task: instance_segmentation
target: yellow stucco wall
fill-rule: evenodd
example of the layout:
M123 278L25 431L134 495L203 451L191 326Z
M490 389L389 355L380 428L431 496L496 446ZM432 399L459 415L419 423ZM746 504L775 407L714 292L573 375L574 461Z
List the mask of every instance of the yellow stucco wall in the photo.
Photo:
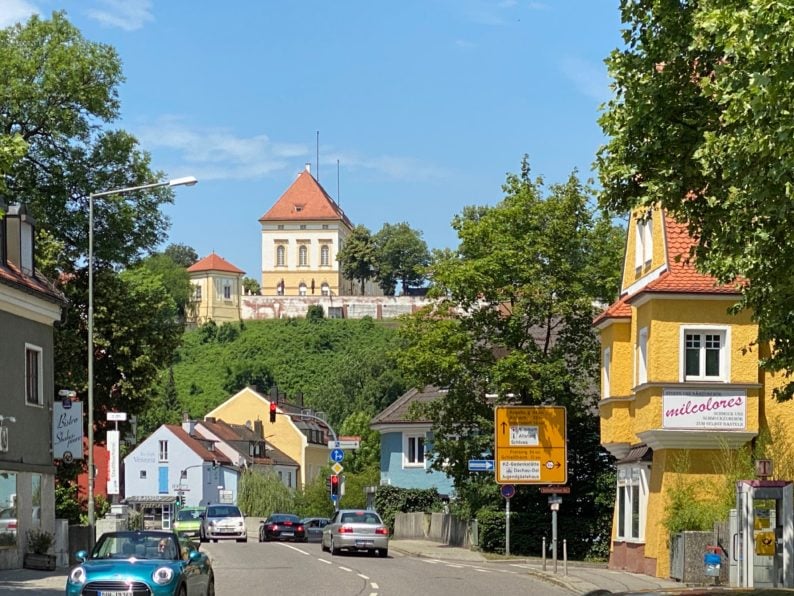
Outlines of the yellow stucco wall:
M193 296L196 297L196 287L200 288L200 300L193 300L190 306L192 310L188 313L191 321L200 324L212 319L217 323L240 321L240 301L242 282L242 275L222 272L205 271L190 274L190 282L193 287ZM218 295L215 282L222 279L229 280L231 284L231 291L230 298L226 299Z
M245 388L211 411L207 416L223 420L228 423L241 424L259 419L263 421L266 442L275 447L300 464L298 488L303 488L307 482L306 473L306 466L309 462L308 457L314 462L318 456L314 454L315 448L307 449L308 442L305 436L292 422L289 416L278 414L275 423L271 424L269 420L269 400L249 388ZM308 455L308 451L312 452L311 456Z
M645 263L639 269L635 265L636 239L637 229L636 220L633 216L629 221L627 232L627 241L624 262L622 285L621 290L625 291L630 285L636 282L644 276L660 267L665 263L666 255L666 249L663 239L663 219L661 211L657 208L652 213L653 247L650 264Z

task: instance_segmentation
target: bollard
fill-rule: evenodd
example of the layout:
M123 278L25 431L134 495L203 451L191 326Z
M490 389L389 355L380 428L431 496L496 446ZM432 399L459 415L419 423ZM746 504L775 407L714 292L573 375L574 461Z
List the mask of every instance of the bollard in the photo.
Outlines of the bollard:
M563 539L563 563L564 575L566 576L568 575L567 562L567 539Z
M542 569L545 573L546 569L546 540L545 535L542 540Z

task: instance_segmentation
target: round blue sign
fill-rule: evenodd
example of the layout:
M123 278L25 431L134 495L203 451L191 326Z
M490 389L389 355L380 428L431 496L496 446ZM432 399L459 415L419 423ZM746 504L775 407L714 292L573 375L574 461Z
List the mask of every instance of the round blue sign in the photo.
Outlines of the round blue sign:
M341 462L344 458L344 453L342 449L333 449L330 453L330 460L338 463Z
M515 493L515 486L511 484L502 485L500 490L501 494L504 498L509 499L513 497Z

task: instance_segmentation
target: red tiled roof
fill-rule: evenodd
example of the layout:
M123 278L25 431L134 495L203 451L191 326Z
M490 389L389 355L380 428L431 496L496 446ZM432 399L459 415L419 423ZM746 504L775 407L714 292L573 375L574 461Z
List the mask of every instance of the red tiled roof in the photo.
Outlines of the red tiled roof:
M244 272L213 252L209 255L201 259L186 269L189 272L216 271L228 272L240 274L244 274Z
M597 325L607 319L631 318L631 308L628 302L629 295L625 295L611 305L594 319L593 325Z
M304 169L293 183L276 202L258 221L326 220L341 220L352 228L352 224L342 210L310 173Z
M204 446L201 441L197 440L189 434L179 425L167 424L166 427L177 436L177 438L190 448L205 461L216 461L225 464L232 464L231 460L221 452L217 451L211 451Z
M0 283L11 286L15 286L24 291L37 294L41 297L57 303L63 305L67 302L64 294L37 272L31 275L25 274L12 262L7 262L5 266L0 265Z
M715 278L709 275L699 273L690 259L690 249L696 241L689 234L686 224L677 222L671 215L665 213L664 227L665 231L667 255L666 254L667 271L643 288L643 292L721 294L739 294L740 290L735 286L718 284Z

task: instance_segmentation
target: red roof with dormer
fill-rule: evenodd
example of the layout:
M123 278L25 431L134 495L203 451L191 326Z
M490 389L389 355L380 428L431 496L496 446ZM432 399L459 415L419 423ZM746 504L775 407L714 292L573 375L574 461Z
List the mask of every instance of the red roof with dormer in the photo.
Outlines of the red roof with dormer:
M226 455L219 451L211 451L199 440L192 436L179 425L167 424L166 427L181 441L188 447L201 457L203 461L216 461L222 464L232 464L232 462Z
M63 306L67 301L63 293L37 271L30 274L25 274L13 263L9 261L4 264L0 263L0 283L34 294Z
M666 256L666 270L655 279L651 281L632 294L625 294L594 319L594 325L598 325L609 319L631 319L631 302L640 296L652 293L677 294L715 294L722 295L741 294L738 285L719 284L714 277L697 271L689 252L696 242L690 234L685 223L679 222L665 212L664 225Z
M189 272L218 271L239 274L244 274L244 271L238 268L213 252L209 255L201 259L186 269Z
M326 192L309 171L304 170L269 210L258 220L262 222L269 221L322 220L340 220L352 228L352 224L340 207Z

